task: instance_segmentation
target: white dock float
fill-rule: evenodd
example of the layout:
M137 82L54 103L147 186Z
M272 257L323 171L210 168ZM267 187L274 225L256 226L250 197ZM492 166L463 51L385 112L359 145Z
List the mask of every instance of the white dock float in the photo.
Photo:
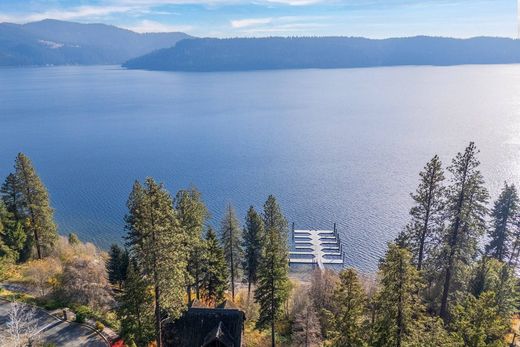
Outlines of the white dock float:
M329 264L344 265L344 253L340 240L334 224L334 230L295 230L293 225L292 236L295 250L290 252L289 264L306 264L317 265L320 269L324 269L324 264Z

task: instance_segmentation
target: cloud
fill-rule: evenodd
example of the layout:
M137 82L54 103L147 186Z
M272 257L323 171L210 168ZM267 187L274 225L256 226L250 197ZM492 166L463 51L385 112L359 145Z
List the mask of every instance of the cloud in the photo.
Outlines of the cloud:
M248 18L250 19L245 19L231 20L230 25L234 28L244 28L254 26L263 25L268 24L272 22L272 18Z
M4 15L0 17L0 21L19 23L23 23L43 20L44 19L73 20L90 19L108 16L108 15L122 13L127 13L139 10L139 7L125 6L82 6L66 9L56 9L38 12L26 13L27 14Z
M293 6L300 6L313 5L315 4L327 2L326 0L265 0L269 3L275 3L288 5Z
M187 32L193 30L193 27L189 25L174 25L162 23L155 21L148 20L144 20L135 25L127 26L122 26L125 28L137 32L141 33L162 32Z

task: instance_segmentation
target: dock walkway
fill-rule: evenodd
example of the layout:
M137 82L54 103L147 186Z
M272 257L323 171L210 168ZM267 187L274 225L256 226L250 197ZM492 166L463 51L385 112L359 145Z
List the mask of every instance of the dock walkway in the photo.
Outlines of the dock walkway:
M295 230L293 224L292 233L292 237L294 245L294 251L290 252L289 264L306 264L317 265L320 269L324 269L324 264L329 264L344 265L344 254L342 245L335 225L333 230Z

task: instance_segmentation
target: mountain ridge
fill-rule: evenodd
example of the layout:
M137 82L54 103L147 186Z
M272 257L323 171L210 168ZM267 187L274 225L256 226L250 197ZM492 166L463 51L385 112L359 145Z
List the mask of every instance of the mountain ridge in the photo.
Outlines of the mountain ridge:
M98 23L87 24L49 19L25 24L0 23L0 66L77 65L120 64L132 58L144 55L158 49L174 46L180 40L193 38L182 32L162 33L140 33L110 25Z
M520 63L520 40L491 37L479 37L463 39L441 37L419 36L402 38L372 39L357 37L328 36L330 37L288 37L215 39L207 38L180 41L175 47L158 50L143 56L128 61L122 65L129 69L163 70L174 71L230 71L280 69L375 67L382 66L417 65L436 65L440 66L470 64L497 64Z

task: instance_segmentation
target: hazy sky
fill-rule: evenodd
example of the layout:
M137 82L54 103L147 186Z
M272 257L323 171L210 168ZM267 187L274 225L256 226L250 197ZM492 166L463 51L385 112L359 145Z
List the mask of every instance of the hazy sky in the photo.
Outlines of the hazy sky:
M85 22L98 22L116 25L141 32L180 31L199 36L233 37L238 36L285 36L334 35L363 36L376 38L401 36L426 35L466 37L483 35L517 37L517 0L0 0L0 22L12 22L21 23L49 18Z

